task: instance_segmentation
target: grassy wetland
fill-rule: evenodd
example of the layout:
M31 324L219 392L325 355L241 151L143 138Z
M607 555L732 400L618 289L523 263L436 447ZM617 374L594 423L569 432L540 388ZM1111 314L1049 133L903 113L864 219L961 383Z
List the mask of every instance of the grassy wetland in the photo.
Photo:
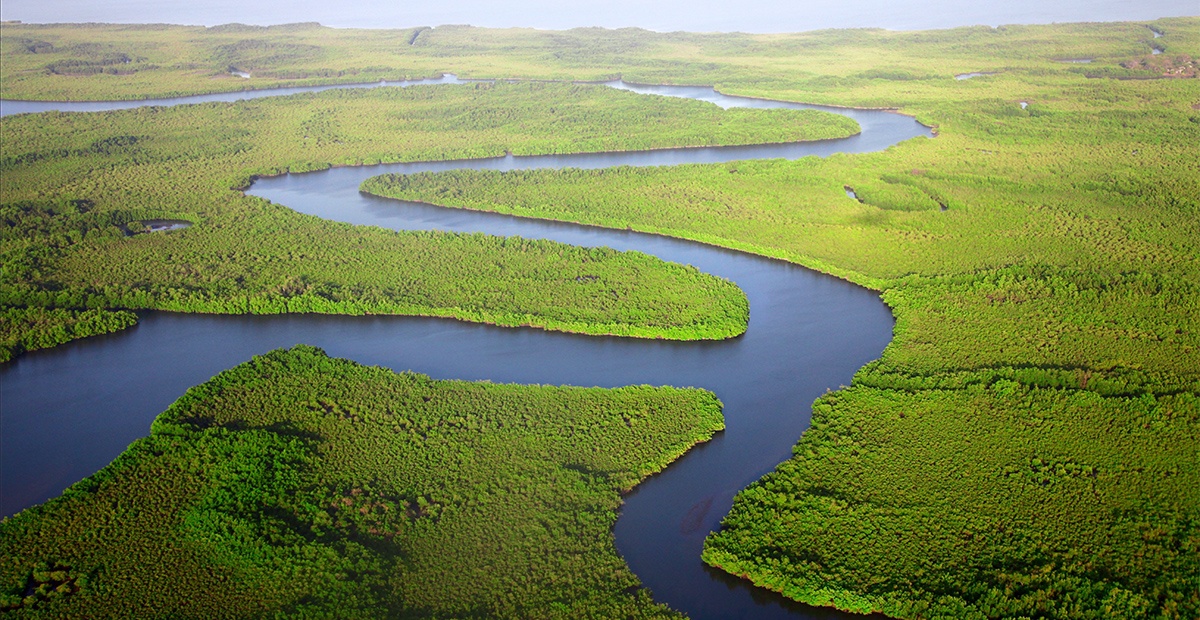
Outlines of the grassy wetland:
M268 29L240 28L5 26L5 98L131 98L300 83L389 79L451 71L467 76L713 84L726 93L850 106L895 107L938 129L938 139L907 142L880 153L800 160L595 171L461 172L371 180L364 189L387 196L679 236L793 261L879 290L896 315L895 339L880 360L860 370L851 386L821 398L791 460L742 493L703 555L707 563L803 602L900 617L1194 618L1200 611L1200 246L1200 82L1194 72L1200 49L1200 18L1139 23L984 27L925 32L827 31L789 35L704 35L582 29L557 33L448 27L412 32L347 32L308 26ZM228 193L267 163L203 186L236 203L241 232L275 208ZM85 283L101 269L55 255L40 272ZM49 63L126 54L114 71L57 73ZM130 214L204 221L198 207L172 206ZM365 162L362 151L323 147L342 155L304 161ZM40 151L10 147L14 119L4 119L5 155ZM54 149L86 150L106 133ZM227 76L230 66L251 72L250 81ZM121 317L105 315L86 325L120 324ZM183 239L198 227L146 240ZM991 74L954 80L969 71Z

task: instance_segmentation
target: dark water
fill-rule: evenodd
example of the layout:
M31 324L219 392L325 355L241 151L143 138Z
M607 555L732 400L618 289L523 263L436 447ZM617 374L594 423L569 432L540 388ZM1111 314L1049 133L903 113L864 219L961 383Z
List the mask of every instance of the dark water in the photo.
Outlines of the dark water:
M724 401L727 430L638 487L628 498L615 532L619 551L658 599L697 618L846 617L836 612L796 605L704 566L699 559L704 537L729 509L734 494L784 460L808 422L812 399L849 381L856 369L878 356L891 337L892 317L874 292L782 262L664 237L419 205L366 196L356 190L361 180L374 174L469 167L499 169L572 166L657 165L876 150L905 139L931 134L910 118L881 111L841 111L859 120L864 132L850 139L810 144L658 151L647 153L529 157L337 169L258 180L250 193L326 218L403 229L431 228L547 238L574 244L636 249L731 279L747 293L751 306L750 329L741 337L723 342L683 343L578 336L527 329L506 329L439 319L329 316L229 317L151 313L135 329L29 354L0 368L4 412L0 417L0 509L6 515L56 495L67 485L98 470L148 429L151 419L189 387L258 353L299 343L318 345L332 355L443 378L507 382L612 386L632 384L695 386L712 390ZM613 86L703 98L722 105L789 105L719 96L710 89Z
M35 22L70 22L171 23L215 25L233 22L262 25L315 21L334 27L397 28L459 24L493 27L528 27L550 29L597 26L612 28L634 26L658 31L731 32L794 32L826 28L852 28L871 27L906 30L962 26L1066 22L1151 20L1160 17L1200 14L1196 0L1008 0L1004 2L963 2L959 0L806 0L800 3L775 0L744 0L737 2L710 0L576 0L568 3L555 0L443 0L439 2L396 2L373 0L344 3L286 0L205 0L198 2L163 2L159 0L5 0L0 6L2 19Z

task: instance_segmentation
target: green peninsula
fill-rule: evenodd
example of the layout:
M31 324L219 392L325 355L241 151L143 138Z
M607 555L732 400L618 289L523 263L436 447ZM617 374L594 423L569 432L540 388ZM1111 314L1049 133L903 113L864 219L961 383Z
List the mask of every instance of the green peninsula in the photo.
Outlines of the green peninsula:
M680 617L651 599L614 549L612 530L621 494L724 427L719 400L704 390L640 386L612 389L506 385L445 381L330 358L318 349L303 346L259 356L192 389L156 419L150 436L135 442L114 462L56 499L0 522L0 611L27 618L168 616L241 617Z
M10 116L0 120L4 185L0 205L0 303L6 314L1 356L129 326L136 310L231 313L301 312L440 316L512 326L527 325L571 332L689 340L730 338L744 332L749 313L744 294L732 283L639 253L577 248L558 243L434 232L400 233L321 220L241 193L254 177L346 165L551 153L804 140L849 135L859 131L854 122L832 114L789 110L723 110L703 102L642 96L597 86L550 84L475 84L329 92L242 102L76 114L50 113ZM143 222L164 219L192 222L188 229L146 234Z

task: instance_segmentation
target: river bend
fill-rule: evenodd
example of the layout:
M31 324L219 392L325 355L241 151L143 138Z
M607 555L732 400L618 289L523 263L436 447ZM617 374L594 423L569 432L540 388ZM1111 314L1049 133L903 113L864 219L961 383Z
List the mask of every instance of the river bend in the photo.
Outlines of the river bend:
M666 237L403 202L359 193L360 181L378 174L474 168L503 170L568 167L651 166L875 151L931 131L910 118L886 111L852 110L724 96L709 88L644 86L613 82L609 86L640 92L705 100L723 106L818 108L851 116L862 126L862 134L841 140L759 146L673 149L644 152L536 156L340 168L257 180L249 192L302 212L330 219L404 230L431 229L543 238L572 244L642 251L730 279L747 292L751 320L744 336L720 342L676 342L588 336L488 326L435 318L296 315L274 316L225 316L149 313L131 330L25 354L0 369L4 413L0 417L0 514L7 515L48 499L107 464L133 440L146 434L151 420L190 387L255 355L302 342L321 347L333 356L450 379L614 387L631 384L694 386L713 390L724 403L727 430L637 487L628 497L614 531L618 550L657 599L695 618L846 618L849 614L796 604L703 565L699 558L704 538L729 510L734 494L784 461L809 420L811 402L827 390L849 383L856 369L878 356L891 338L892 317L877 295L861 287L780 261ZM183 103L226 100L236 93L192 98ZM178 104L160 101L118 102L116 106ZM255 97L285 94L298 90L252 92ZM15 113L13 101L4 101L4 114ZM41 111L21 101L21 112Z

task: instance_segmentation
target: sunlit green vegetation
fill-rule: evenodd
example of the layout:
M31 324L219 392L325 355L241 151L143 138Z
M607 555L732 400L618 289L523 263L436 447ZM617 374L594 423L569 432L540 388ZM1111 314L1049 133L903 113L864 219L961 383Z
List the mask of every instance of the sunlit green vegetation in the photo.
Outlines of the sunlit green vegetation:
M305 26L286 29L21 26L4 31L4 96L38 98L125 98L278 85L292 80L349 81L455 72L465 76L714 84L727 93L842 105L894 106L939 129L938 139L910 141L882 153L664 169L423 175L368 185L375 191L442 204L659 232L784 258L881 290L897 316L896 337L880 360L859 372L852 387L817 401L813 429L800 440L794 458L740 496L724 528L706 547L707 562L806 602L908 617L1191 618L1200 616L1200 410L1200 111L1200 80L1190 79L1200 44L1200 18L1177 18L1148 23L981 27L926 32L826 31L788 35L653 33L633 29L550 32L445 27L415 32L344 31ZM137 73L63 76L46 67L70 59L101 63L108 54L128 54ZM231 54L245 54L258 78L224 77ZM42 583L62 585L47 558ZM251 38L271 45L216 50ZM994 73L962 82L952 76L965 72ZM161 58L189 58L176 67ZM844 195L852 186L862 203Z
M62 25L6 24L0 42L5 61L0 73L6 99L132 99L291 85L374 82L379 80L427 77L450 71L466 77L566 80L605 80L619 78L646 83L713 84L725 90L776 96L785 90L798 100L890 106L902 104L914 96L931 97L974 90L999 76L958 82L952 75L977 71L1025 74L1100 74L1110 71L1142 77L1161 77L1160 65L1168 61L1180 67L1199 55L1200 41L1195 18L1175 18L1139 23L980 26L937 31L827 30L793 34L697 33L658 33L632 28L613 30L594 28L553 31L445 26L411 30L335 29L306 23L265 28L232 24L213 28L157 25ZM1162 59L1143 67L1155 48L1163 50ZM1088 65L1066 64L1062 59L1092 58ZM250 80L230 74L231 68L251 73ZM1164 36L1155 40L1151 26Z
M190 390L155 421L151 435L136 442L105 469L68 489L63 496L0 522L0 609L16 617L467 617L551 618L678 617L653 601L615 551L611 530L622 493L723 428L720 402L711 393L693 389L634 387L612 389L506 385L445 381L327 358L319 349L299 347L258 357Z
M38 307L28 308L7 307L0 310L0 361L7 361L25 351L52 347L75 339L118 331L134 325L137 321L136 315L128 311L50 309Z
M4 186L0 207L1 303L5 306L72 310L156 309L193 312L252 313L302 312L444 316L505 325L529 325L573 332L681 339L721 339L743 333L748 315L744 294L731 283L641 254L576 248L557 243L442 233L397 233L324 221L240 193L254 176L355 164L527 154L814 139L853 134L858 126L834 115L799 111L726 111L700 102L640 96L601 87L548 84L475 84L335 92L247 102L81 114L51 113L8 117L0 121ZM195 222L187 230L132 235L135 221L162 218ZM62 323L53 328L57 339L86 333ZM22 340L25 349L53 342L42 337ZM42 323L67 314L41 313Z
M1200 80L1098 80L1064 63L1052 71L1020 54L983 57L969 69L1004 72L959 83L914 68L937 54L939 37L968 41L986 34L954 32L876 35L881 57L885 40L926 40L929 51L903 71L891 69L847 82L844 96L806 88L821 78L789 75L753 87L749 94L870 104L892 103L938 128L939 138L914 140L876 154L664 168L509 172L469 171L372 179L363 189L398 198L667 234L792 260L881 290L897 317L895 338L880 360L859 373L852 387L817 401L813 429L801 439L793 459L740 495L721 532L708 540L705 561L804 602L906 617L1196 617L1200 612L1200 257ZM1065 57L1118 58L1126 43L1057 39ZM1046 37L1064 34L1060 27L1016 29ZM1197 20L1180 20L1189 28L1178 37L1196 41ZM1098 26L1096 32L1122 32L1123 26Z
M1200 547L1197 535L1197 447L1200 443L1200 401L1194 393L1106 396L1078 387L1037 388L1027 368L959 376L964 385L931 390L860 373L855 386L820 399L794 458L740 494L720 533L709 539L704 560L794 598L861 612L877 610L899 618L1195 618L1200 609ZM1063 372L1069 383L1087 383L1081 371Z

